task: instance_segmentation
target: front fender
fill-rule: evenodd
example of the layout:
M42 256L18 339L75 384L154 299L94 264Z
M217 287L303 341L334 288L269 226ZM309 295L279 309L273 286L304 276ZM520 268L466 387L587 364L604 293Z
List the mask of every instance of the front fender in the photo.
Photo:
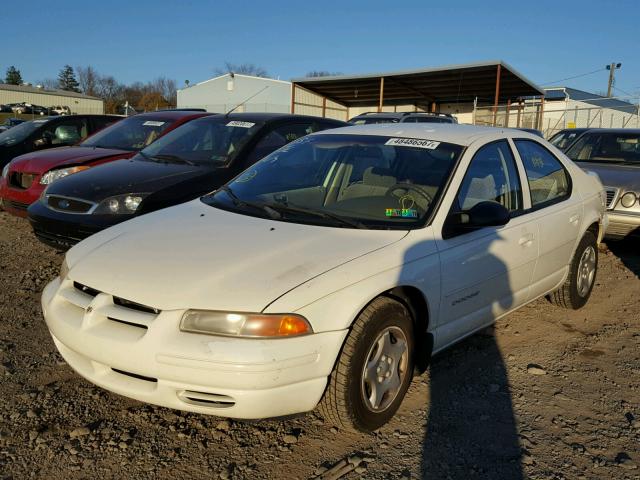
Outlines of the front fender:
M440 260L432 235L424 239L424 229L420 234L408 235L397 243L354 260L309 281L297 287L276 300L265 309L265 313L295 312L306 317L316 332L348 329L357 316L372 299L396 287L403 286L415 287L422 293L429 303L430 329L437 324L440 294Z

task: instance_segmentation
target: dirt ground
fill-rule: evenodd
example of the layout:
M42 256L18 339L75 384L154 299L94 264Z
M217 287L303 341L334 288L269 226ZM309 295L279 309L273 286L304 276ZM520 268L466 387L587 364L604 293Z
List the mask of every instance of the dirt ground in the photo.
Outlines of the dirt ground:
M429 371L414 381L399 413L392 422L372 436L340 432L314 413L286 421L240 422L181 412L138 403L97 388L75 374L57 353L42 318L39 303L40 291L57 273L62 256L35 240L26 221L0 213L0 479L122 479L169 478L175 479L346 478L398 479L403 478L452 479L640 479L640 241L612 243L602 249L597 283L588 306L578 311L558 310L542 299L501 320L493 329L474 336L434 358ZM340 471L326 471L337 465Z

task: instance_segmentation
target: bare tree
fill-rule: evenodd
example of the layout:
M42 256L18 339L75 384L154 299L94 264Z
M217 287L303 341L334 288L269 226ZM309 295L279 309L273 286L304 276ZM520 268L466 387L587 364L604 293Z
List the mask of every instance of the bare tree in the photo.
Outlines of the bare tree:
M98 93L99 74L93 67L89 66L84 67L79 65L76 69L77 78L80 88L84 94L92 96L96 96Z
M214 70L214 74L219 75L223 75L229 73L234 73L247 75L259 77L268 77L268 72L263 67L250 63L236 64L228 62L225 62L225 66L221 68L219 67Z
M156 79L149 84L150 89L159 94L163 97L167 106L175 106L177 102L177 90L176 81L162 76Z
M306 77L320 77L333 76L342 75L342 72L335 72L323 71L321 70L319 71L314 70L309 72L306 75Z
M58 80L56 79L50 78L46 78L36 82L37 85L41 85L44 89L49 90L54 90L58 89Z

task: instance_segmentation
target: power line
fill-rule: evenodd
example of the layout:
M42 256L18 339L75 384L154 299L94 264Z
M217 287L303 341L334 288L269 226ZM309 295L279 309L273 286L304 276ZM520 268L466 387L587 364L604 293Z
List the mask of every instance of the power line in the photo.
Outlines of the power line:
M633 97L634 95L614 85L613 88L615 90L622 92L622 93L631 97ZM635 96L638 96L637 93Z
M606 68L601 68L596 70L573 76L557 80L545 82L540 83L543 85L547 85L565 81L590 75L606 70Z

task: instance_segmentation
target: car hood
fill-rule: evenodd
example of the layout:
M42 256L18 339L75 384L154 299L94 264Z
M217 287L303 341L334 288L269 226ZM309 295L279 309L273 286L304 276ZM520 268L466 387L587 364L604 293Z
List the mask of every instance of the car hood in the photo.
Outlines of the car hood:
M592 162L575 162L584 170L596 173L605 187L622 187L626 190L633 190L640 193L640 165L609 164Z
M99 202L110 196L131 193L151 193L195 177L211 174L212 168L179 164L162 163L132 159L123 159L93 168L61 179L52 184L47 190L48 194L63 195L95 202Z
M31 173L44 173L56 167L60 167L66 165L75 165L89 163L104 159L109 157L124 158L131 156L134 152L116 149L109 149L89 147L59 147L25 154L15 158L12 162L12 170Z
M305 282L351 260L387 246L403 238L408 232L399 230L367 230L306 225L263 219L225 211L206 205L200 199L133 219L99 233L79 243L67 253L70 279L100 291L161 310L200 309L260 312L277 298Z

